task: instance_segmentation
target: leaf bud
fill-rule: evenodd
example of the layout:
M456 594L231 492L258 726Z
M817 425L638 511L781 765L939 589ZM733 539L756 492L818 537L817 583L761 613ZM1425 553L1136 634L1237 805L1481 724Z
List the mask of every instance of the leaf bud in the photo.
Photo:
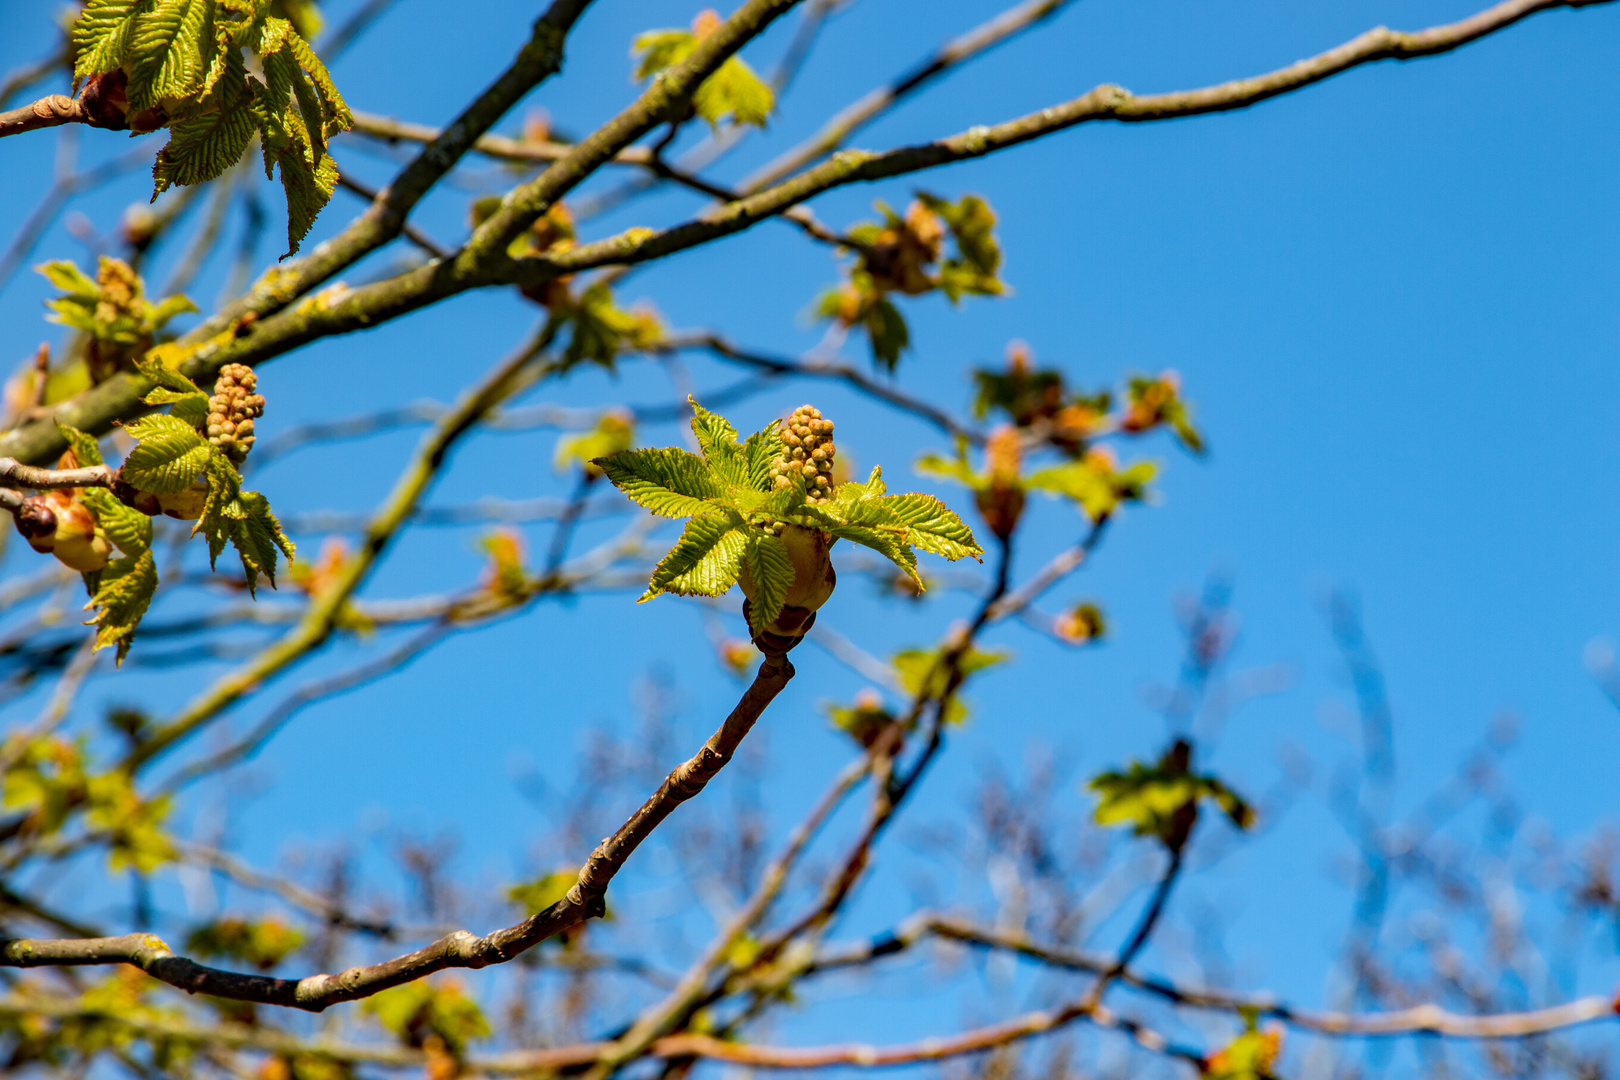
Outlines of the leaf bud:
M24 499L21 506L14 513L14 521L18 531L36 552L49 553L54 545L54 537L57 516L44 495L35 495Z
M209 487L207 481L199 475L190 486L180 492L159 494L156 498L161 511L167 516L180 520L198 520L201 516L209 494Z
M72 569L82 572L96 571L106 567L112 549L106 537L98 532L96 520L88 508L65 492L51 492L47 496L55 513L55 531L51 550L58 560Z

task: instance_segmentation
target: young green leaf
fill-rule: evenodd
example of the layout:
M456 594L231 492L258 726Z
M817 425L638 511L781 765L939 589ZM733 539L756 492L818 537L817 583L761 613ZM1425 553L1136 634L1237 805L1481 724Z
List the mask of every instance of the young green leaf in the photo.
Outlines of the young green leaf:
M150 603L158 583L155 557L148 548L137 555L111 562L103 572L98 589L86 607L98 609L96 616L88 624L96 627L94 648L98 650L109 645L117 645L116 663L120 665L129 650L136 628Z
M138 441L127 457L122 468L122 477L134 487L159 494L179 492L190 486L195 477L207 467L214 451L191 424L177 418L161 414L152 414L125 425L126 431Z
M104 464L97 439L57 420L56 425L58 430L73 451L81 466L90 466Z
M711 501L723 495L722 484L702 458L677 448L627 450L609 457L595 459L594 463L603 469L610 481L632 500L658 515L668 517L680 517L709 513L715 508Z
M643 602L665 592L687 595L720 596L738 579L747 538L735 519L727 515L708 514L694 517L689 521L675 545L654 570L647 590L637 602Z
M256 595L259 575L266 577L274 589L278 550L290 561L295 557L295 549L263 495L253 491L242 491L236 504L241 512L240 518L226 512L233 522L229 535L241 558L250 594Z
M126 505L105 488L85 488L80 491L80 499L90 508L106 537L126 555L136 556L150 548L153 534L152 518Z
M794 581L793 563L786 544L774 534L750 531L742 564L751 598L750 603L751 629L757 634L776 620L781 613L785 598Z

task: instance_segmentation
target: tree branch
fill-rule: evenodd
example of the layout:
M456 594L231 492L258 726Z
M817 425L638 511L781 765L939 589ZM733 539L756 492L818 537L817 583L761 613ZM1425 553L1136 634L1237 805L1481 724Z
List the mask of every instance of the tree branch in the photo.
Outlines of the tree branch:
M61 94L51 94L24 106L0 112L0 138L69 123L89 123L90 119L80 100Z
M889 84L874 89L830 118L815 134L744 178L737 189L749 195L769 186L843 145L850 137L911 94L955 66L982 53L1057 14L1073 0L1024 0L980 25L941 45L935 52Z
M992 127L977 127L943 140L877 153L843 150L827 161L776 186L664 231L637 229L563 252L519 259L506 258L505 244L551 204L630 142L649 131L716 65L791 4L792 0L752 0L634 105L528 184L518 187L451 263L434 262L348 293L319 309L288 310L260 320L242 337L207 339L232 326L234 306L185 339L197 348L181 367L193 379L207 379L226 363L256 364L317 338L364 329L466 290L494 284L536 284L600 266L645 262L737 233L821 193L853 183L874 181L980 157L1091 121L1151 122L1240 109L1308 86L1358 66L1386 59L1413 59L1454 50L1546 9L1606 5L1617 0L1507 0L1462 21L1409 34L1376 28L1336 48L1268 74L1190 91L1140 96L1107 84L1071 101ZM145 381L119 376L58 407L54 416L83 430L98 432L136 406ZM35 461L61 448L60 437L46 419L0 436L0 453ZM301 270L288 279L285 271L262 282L255 294L268 310L288 303L310 275ZM352 248L354 242L340 238L316 249ZM464 151L481 129L457 143Z
M78 966L126 963L187 992L319 1012L339 1002L356 1000L448 968L480 968L510 960L549 937L605 912L605 893L610 882L640 844L683 802L695 796L723 769L764 710L795 674L784 653L767 654L752 684L723 724L694 756L673 770L650 798L617 831L594 849L565 898L520 924L479 937L460 930L416 951L381 963L295 980L223 971L175 955L161 939L152 934L132 934L119 937L57 940L12 939L0 943L0 967Z

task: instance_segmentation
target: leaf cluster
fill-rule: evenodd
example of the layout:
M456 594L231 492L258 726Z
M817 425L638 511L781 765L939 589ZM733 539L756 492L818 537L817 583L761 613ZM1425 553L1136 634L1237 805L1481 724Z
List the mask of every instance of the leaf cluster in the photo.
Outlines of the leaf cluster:
M1213 801L1238 829L1248 829L1256 817L1250 805L1214 775L1193 773L1190 767L1191 747L1185 740L1177 740L1161 759L1153 765L1133 761L1125 772L1107 771L1091 779L1087 787L1100 796L1094 819L1101 825L1129 824L1137 836L1155 836L1171 850L1181 850L1196 821L1200 801Z
M479 1004L463 991L459 983L449 979L437 983L421 980L392 988L365 999L361 1008L408 1046L422 1048L435 1036L455 1055L460 1056L471 1041L488 1037L493 1031Z
M118 768L99 774L89 769L84 739L70 740L57 736L28 736L17 732L5 745L6 770L0 781L0 806L23 813L15 827L19 833L35 837L55 836L74 815L83 814L87 833L109 844L109 867L113 872L130 866L146 874L174 858L174 845L162 828L172 806L167 795L144 799L136 790L129 772Z
M189 934L186 944L187 952L201 958L226 958L247 964L261 971L269 971L303 946L305 938L302 932L275 918L254 921L238 918L224 918L198 926Z
M555 453L555 464L560 471L578 466L589 479L604 475L594 459L607 457L631 449L634 444L634 419L625 411L616 409L604 412L593 429L559 438Z
M146 405L169 408L169 413L154 412L124 426L135 442L118 471L120 481L174 515L197 520L191 534L204 533L213 566L228 543L237 549L250 593L255 593L262 574L274 588L279 555L293 559L295 549L262 493L244 490L238 467L203 435L210 397L178 371L166 364L162 347L135 363L138 371L156 386L142 399ZM94 514L98 527L123 555L85 579L90 596L86 609L95 609L96 649L115 644L121 664L160 581L151 547L153 531L150 517L103 488L86 488L76 495ZM80 464L102 464L98 442L81 431L58 424Z
M967 524L935 497L922 494L888 495L878 467L864 483L851 481L835 486L827 503L809 503L802 475L773 485L770 468L785 448L776 421L741 442L730 422L693 402L692 428L703 456L677 448L626 450L594 461L627 497L659 516L690 519L676 544L655 568L643 601L662 594L719 596L744 576L756 630L775 621L796 584L806 584L830 543L843 538L877 551L917 580L915 548L953 560L983 555Z
M741 57L731 56L700 84L692 98L692 111L717 129L726 120L738 125L764 126L775 104L774 92ZM633 77L638 81L645 80L688 59L700 42L719 27L721 19L712 9L706 9L694 19L691 30L675 28L647 31L634 38L631 53L637 59Z
M909 327L889 295L920 296L938 290L956 305L964 295L1000 296L1007 291L999 276L1002 254L994 233L996 216L984 199L969 193L954 203L920 190L903 216L881 201L874 204L884 220L857 224L848 231L858 255L845 282L824 292L815 305L817 314L849 328L860 327L867 333L875 361L892 371L910 342ZM950 238L954 251L946 255L945 239Z
M319 211L330 198L339 174L326 149L332 136L352 126L353 117L325 67L292 20L272 14L273 0L89 0L72 28L75 80L121 78L128 126L137 132L167 127L171 137L154 162L154 198L170 186L197 184L216 178L237 163L257 135L268 179L279 170L288 205L289 255L296 251ZM254 53L262 79L249 76L243 51Z
M177 315L199 310L190 299L178 294L154 303L145 297L143 281L127 262L103 254L99 257L97 276L92 280L72 260L54 260L41 265L36 269L63 294L45 302L52 313L49 320L86 332L97 341L127 347L150 343L154 334Z

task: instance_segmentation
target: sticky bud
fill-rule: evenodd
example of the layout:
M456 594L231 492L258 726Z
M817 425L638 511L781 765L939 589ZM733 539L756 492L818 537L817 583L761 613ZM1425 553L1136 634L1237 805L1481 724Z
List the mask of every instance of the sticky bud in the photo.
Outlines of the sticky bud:
M49 553L54 545L54 535L56 528L56 514L44 495L36 495L24 499L22 505L14 514L14 521L18 531L36 552Z
M54 513L56 524L51 551L59 561L70 568L80 572L89 572L103 569L110 559L111 546L106 537L98 532L96 519L85 506L65 492L52 492L47 495Z
M155 495L158 505L164 515L180 520L196 520L200 518L209 493L209 488L205 479L197 477L188 488L176 493L167 493Z

